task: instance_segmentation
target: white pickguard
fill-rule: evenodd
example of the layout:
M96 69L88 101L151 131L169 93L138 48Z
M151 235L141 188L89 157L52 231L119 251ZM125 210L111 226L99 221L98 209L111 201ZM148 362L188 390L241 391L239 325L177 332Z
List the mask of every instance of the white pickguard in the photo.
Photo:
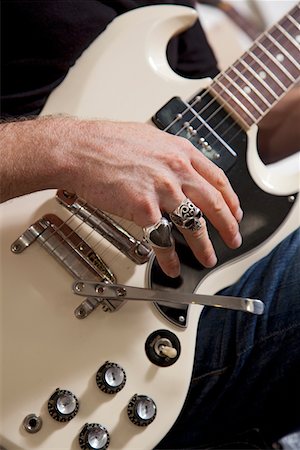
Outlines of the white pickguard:
M0 207L1 233L1 425L0 442L7 450L52 449L74 450L79 448L78 435L85 423L101 423L108 429L111 438L110 449L151 449L161 440L177 418L187 393L193 362L196 331L201 307L191 306L188 329L181 330L167 322L151 304L128 303L115 313L105 313L98 308L85 320L77 320L72 313L81 300L71 292L72 277L36 243L20 255L11 254L10 245L30 225L46 213L55 213L64 220L70 214L54 201L55 191L44 191L6 202ZM66 113L83 117L146 122L167 101L176 94L187 99L207 85L211 80L187 80L178 76L170 69L165 56L166 45L171 36L191 25L198 18L192 9L172 6L157 6L137 9L116 19L82 56L62 84L50 97L42 114ZM299 219L299 207L296 203L290 215L277 233L256 251L212 273L199 287L198 292L213 293L237 279L240 274L297 226ZM119 283L143 287L147 285L147 266L137 266L86 226L81 234L113 270ZM255 139L256 129L249 132L249 167L258 183L268 191L287 194L298 190L299 177L292 159L280 177L277 167L267 173L256 159ZM180 359L172 367L160 368L149 362L144 350L145 341L150 333L160 328L172 330L179 338L182 348ZM78 397L80 404L79 413L67 424L58 423L49 416L46 402L57 387L70 390ZM106 360L120 364L126 370L127 380L124 389L114 396L103 393L96 387L95 376L98 369ZM128 419L125 408L134 393L149 395L157 403L157 418L146 428L135 427ZM22 427L23 418L32 412L43 418L43 428L37 434L28 434ZM74 218L71 227L79 224ZM131 226L139 236L141 231Z

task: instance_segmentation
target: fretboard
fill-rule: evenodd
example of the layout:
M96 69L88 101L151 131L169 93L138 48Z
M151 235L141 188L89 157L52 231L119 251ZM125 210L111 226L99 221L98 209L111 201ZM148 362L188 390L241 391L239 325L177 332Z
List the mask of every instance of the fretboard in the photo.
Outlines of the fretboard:
M211 92L241 124L247 130L252 124L257 123L300 78L300 2L295 7L270 29L262 34L235 64L217 76L210 87Z

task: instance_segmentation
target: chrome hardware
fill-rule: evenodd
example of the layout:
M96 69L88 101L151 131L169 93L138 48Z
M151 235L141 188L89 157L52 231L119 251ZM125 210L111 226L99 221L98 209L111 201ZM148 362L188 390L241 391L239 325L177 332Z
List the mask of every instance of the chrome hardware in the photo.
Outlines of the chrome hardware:
M79 410L79 404L78 400L75 395L71 392L67 390L61 390L57 388L48 401L48 410L51 417L57 421L62 422L67 422L74 418Z
M42 421L41 417L40 417L35 414L30 414L26 416L23 421L23 427L28 433L32 434L36 433L41 429L42 425Z
M107 361L101 366L98 371L96 375L96 383L100 390L104 392L109 394L113 394L119 392L125 386L126 380L126 375L124 369L120 366L118 364Z
M82 450L105 450L108 446L110 441L110 437L108 432L106 428L100 424L94 423L87 424L86 423L84 427L80 433L79 438L79 445Z
M150 397L143 395L139 395L135 394L131 399L128 405L127 409L127 413L129 418L135 425L140 426L147 426L152 423L156 416L157 410L156 404Z
M137 264L144 264L148 261L152 253L151 249L143 242L138 240L130 234L109 216L102 211L93 207L85 202L82 198L77 197L76 194L72 194L62 190L58 190L56 197L59 203L60 203L91 227L130 259Z
M172 305L175 309L177 305L185 304L193 304L211 306L242 311L259 315L263 314L264 308L264 303L257 299L228 296L214 295L179 293L171 291L161 291L122 285L116 284L109 284L86 281L78 281L73 284L73 292L79 295L93 296L110 300L121 297L118 294L121 288L123 298L127 300L153 302L158 302L161 304ZM77 287L78 283L83 283L79 293Z
M82 238L57 216L50 214L43 217L28 228L11 246L11 251L16 254L22 253L26 248L36 241L65 268L76 280L86 276L91 280L95 280L110 283L116 282L116 278L110 269L105 263ZM101 304L102 308L106 311L114 311L120 307L123 302L116 300L107 302L104 298L100 300L96 297L84 300L74 311L76 318L81 319L85 318L96 308Z

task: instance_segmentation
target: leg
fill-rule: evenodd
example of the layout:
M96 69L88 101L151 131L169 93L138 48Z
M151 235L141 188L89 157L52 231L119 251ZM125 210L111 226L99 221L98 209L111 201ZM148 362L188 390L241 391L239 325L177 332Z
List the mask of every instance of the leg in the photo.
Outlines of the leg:
M250 316L244 313L205 307L200 319L196 347L196 354L192 379L188 395L182 411L176 423L157 448L198 448L207 446L215 442L226 442L248 430L259 429L270 443L300 427L300 388L299 384L300 362L300 285L299 281L300 267L300 230L290 235L266 257L250 268L238 282L222 291L224 295L246 296L261 299L265 304L265 313L261 316Z

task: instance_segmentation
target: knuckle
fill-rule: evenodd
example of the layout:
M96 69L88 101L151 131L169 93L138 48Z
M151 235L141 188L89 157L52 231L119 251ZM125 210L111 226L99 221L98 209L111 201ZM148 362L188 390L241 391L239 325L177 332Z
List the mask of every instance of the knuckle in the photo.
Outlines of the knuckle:
M133 220L137 225L142 226L148 225L156 223L158 219L156 216L156 211L154 207L154 203L153 200L147 197L140 197L136 200L136 204L135 209L133 215Z
M221 168L218 168L216 178L216 185L218 190L221 191L228 187L229 182L227 177L224 172Z
M170 160L169 165L170 169L177 174L181 174L189 169L189 165L190 165L185 154L181 153L175 153L177 154L173 154Z
M236 221L236 220L232 219L234 220L229 221L228 225L227 223L227 228L229 235L233 237L237 234L238 230L238 225Z
M212 210L212 212L217 214L221 212L224 206L224 200L222 194L218 191L217 190L214 194L212 200L211 198L211 202L210 206Z

